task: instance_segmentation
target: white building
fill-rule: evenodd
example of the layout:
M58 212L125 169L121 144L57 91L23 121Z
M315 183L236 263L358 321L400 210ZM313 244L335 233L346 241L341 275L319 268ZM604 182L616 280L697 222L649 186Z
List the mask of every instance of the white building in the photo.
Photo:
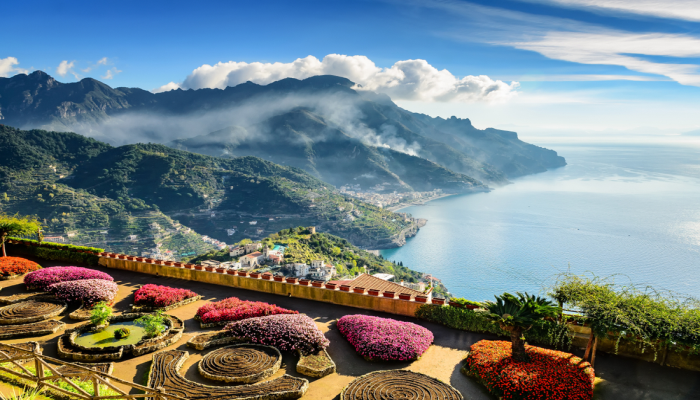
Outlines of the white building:
M245 252L246 254L254 252L262 248L262 244L258 242L254 243L250 243L245 245Z
M238 257L245 254L245 247L243 246L236 246L232 248L231 248L229 253L231 257Z
M309 274L309 266L305 263L294 263L292 266L294 273L295 277L303 277Z

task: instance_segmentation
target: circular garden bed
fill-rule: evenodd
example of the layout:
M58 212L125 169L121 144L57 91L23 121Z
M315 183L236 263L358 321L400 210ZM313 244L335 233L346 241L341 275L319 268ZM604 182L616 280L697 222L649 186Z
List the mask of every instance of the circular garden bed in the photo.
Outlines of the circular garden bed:
M67 305L61 301L44 299L42 300L32 300L16 303L0 308L0 325L11 325L26 324L46 320L59 315L66 309Z
M240 344L217 349L204 356L198 366L200 374L209 379L233 383L255 383L271 376L279 370L282 358L281 353L276 348L269 346L245 344Z
M389 371L377 371L362 376L356 379L343 389L340 396L340 400L381 400L392 399L415 400L463 400L462 395L451 386L437 379L416 372L401 370L393 370Z
M112 277L104 272L80 267L69 266L67 267L53 267L41 269L27 274L24 278L24 282L28 290L48 291L51 285L63 282L91 279L99 279L109 281L113 281Z
M510 399L537 400L590 400L593 395L594 371L589 363L569 353L525 345L526 351L530 358L530 362L517 362L511 356L511 342L482 340L472 345L462 372L481 381L492 394L499 397Z

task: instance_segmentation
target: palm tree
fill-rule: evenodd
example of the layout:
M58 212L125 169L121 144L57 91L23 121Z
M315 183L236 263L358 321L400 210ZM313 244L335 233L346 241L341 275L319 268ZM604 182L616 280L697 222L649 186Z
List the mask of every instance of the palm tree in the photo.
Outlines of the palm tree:
M527 291L524 294L517 292L515 296L509 293L505 293L500 296L495 296L496 302L488 301L483 304L487 312L486 316L493 321L499 324L502 329L510 333L512 345L512 356L515 360L526 362L530 360L525 350L525 344L523 333L531 328L537 321L547 317L555 317L559 312L559 308L552 302L544 298L528 295Z

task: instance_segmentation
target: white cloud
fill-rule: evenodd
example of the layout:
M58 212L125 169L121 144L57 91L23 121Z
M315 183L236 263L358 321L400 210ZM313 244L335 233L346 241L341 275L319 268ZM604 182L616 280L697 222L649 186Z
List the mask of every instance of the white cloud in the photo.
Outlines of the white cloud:
M106 66L110 64L111 64L108 59L107 57L103 57L94 64L87 67L87 68L80 70L83 72L87 73L98 67L102 66Z
M174 82L168 82L170 83L161 86L151 91L153 93L158 93L165 92L178 89L180 88L180 85Z
M63 60L59 65L56 70L57 74L62 77L64 77L69 73L73 75L77 80L79 77L73 70L75 63L75 61L68 62L67 60Z
M567 75L530 75L520 76L514 79L523 82L527 81L540 82L578 82L601 81L615 81L620 80L645 82L650 81L671 81L671 79L653 76L629 75L610 75L588 74L569 74Z
M548 2L568 7L582 9L591 9L592 11L617 12L637 14L650 16L693 21L700 21L700 8L697 0L549 0ZM537 0L537 2L542 2L542 0Z
M105 75L100 78L105 79L107 80L110 79L113 79L116 74L123 72L115 67L112 67L106 71Z
M668 63L655 62L646 60L642 57L628 55L635 54L646 56L687 57L700 57L700 39L684 35L649 33L643 34L629 33L618 31L601 31L596 33L584 32L550 32L540 38L528 41L514 41L507 44L520 49L535 51L549 58L585 64L617 65L639 72L666 76L684 85L700 86L700 69L698 65L692 64Z
M179 85L172 82L153 91L160 92L181 87L186 89L213 88L223 88L250 81L260 84L267 84L285 78L303 79L318 75L335 75L347 78L359 85L364 89L385 93L395 99L447 102L446 101L468 102L499 102L507 100L516 94L517 82L506 83L484 75L476 76L457 77L445 69L439 70L424 60L409 60L399 61L389 68L380 68L366 56L353 56L330 54L320 60L313 56L298 59L290 63L273 63L220 62L214 65L203 65L197 68Z
M8 77L12 75L23 73L28 73L28 70L20 68L14 66L19 64L18 58L12 57L8 57L0 60L0 77Z
M108 64L108 60L107 57L104 57L97 61L97 65L106 65Z

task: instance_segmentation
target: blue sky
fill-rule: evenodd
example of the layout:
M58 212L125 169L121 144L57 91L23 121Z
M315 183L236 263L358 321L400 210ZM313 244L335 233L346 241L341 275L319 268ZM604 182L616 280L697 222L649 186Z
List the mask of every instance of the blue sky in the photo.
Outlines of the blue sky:
M647 0L441 1L293 1L219 2L135 1L109 2L48 1L4 3L3 38L0 44L0 77L40 68L65 83L90 76L115 87L124 86L163 90L174 88L222 87L250 79L262 84L286 76L303 77L316 73L333 73L347 76L369 89L385 92L403 107L433 115L469 117L477 127L499 126L546 132L658 132L681 132L700 128L697 109L700 101L700 2L685 0Z

